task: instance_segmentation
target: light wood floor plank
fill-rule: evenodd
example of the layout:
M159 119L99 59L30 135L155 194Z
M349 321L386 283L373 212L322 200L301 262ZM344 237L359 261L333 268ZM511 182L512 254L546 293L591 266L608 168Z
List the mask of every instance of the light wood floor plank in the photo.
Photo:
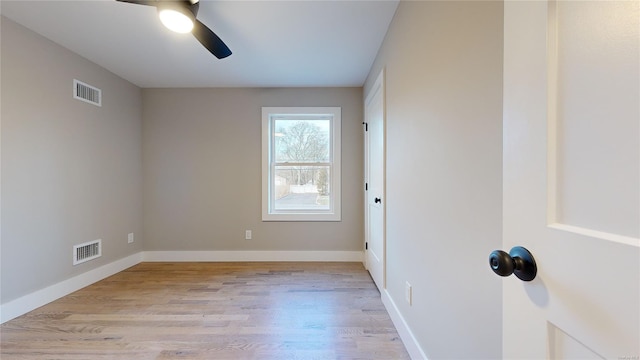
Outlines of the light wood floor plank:
M25 359L262 359L409 359L408 355L380 299L380 294L360 263L142 263L0 326L0 356L2 360Z

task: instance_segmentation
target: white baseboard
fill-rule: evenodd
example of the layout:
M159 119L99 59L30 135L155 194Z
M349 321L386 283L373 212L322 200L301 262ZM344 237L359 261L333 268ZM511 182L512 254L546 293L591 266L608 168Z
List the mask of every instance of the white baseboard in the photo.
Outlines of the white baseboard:
M105 278L124 270L141 262L143 257L141 253L137 253L127 257L102 266L45 288L0 305L0 324L22 315L94 283Z
M411 359L418 360L418 359L427 360L427 357L414 336L404 318L386 289L381 292L382 301L394 324L411 358Z
M365 254L361 251L144 251L143 261L152 262L214 262L231 261L246 262L250 261L255 262L291 261L308 262L315 261L338 262L362 262Z

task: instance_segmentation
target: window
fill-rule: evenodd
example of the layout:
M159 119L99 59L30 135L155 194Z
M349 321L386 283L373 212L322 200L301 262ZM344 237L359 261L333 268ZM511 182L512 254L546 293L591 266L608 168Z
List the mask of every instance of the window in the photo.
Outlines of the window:
M290 108L262 107L262 221L340 221L340 151L341 107Z

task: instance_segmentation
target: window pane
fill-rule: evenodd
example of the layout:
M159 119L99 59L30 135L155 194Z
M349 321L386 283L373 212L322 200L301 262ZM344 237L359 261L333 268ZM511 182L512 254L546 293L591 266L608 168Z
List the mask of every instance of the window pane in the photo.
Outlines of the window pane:
M330 148L329 143L331 122L329 119L313 120L285 119L276 119L274 122L274 148L275 162L292 162L301 163L310 162L314 163L323 162L329 162L330 156Z
M276 166L274 180L274 195L273 210L330 210L330 191L329 187L330 181L330 166Z

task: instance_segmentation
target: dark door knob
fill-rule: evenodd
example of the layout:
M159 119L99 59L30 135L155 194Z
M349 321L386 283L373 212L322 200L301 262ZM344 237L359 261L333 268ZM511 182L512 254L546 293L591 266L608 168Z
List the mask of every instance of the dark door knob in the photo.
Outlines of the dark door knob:
M489 257L489 262L492 269L498 275L505 277L514 274L520 279L524 281L531 281L536 277L537 271L537 267L534 259L531 253L524 247L516 246L508 253L501 250L496 250L491 253Z
M377 196L374 200L375 203L381 203L381 198L377 198Z

